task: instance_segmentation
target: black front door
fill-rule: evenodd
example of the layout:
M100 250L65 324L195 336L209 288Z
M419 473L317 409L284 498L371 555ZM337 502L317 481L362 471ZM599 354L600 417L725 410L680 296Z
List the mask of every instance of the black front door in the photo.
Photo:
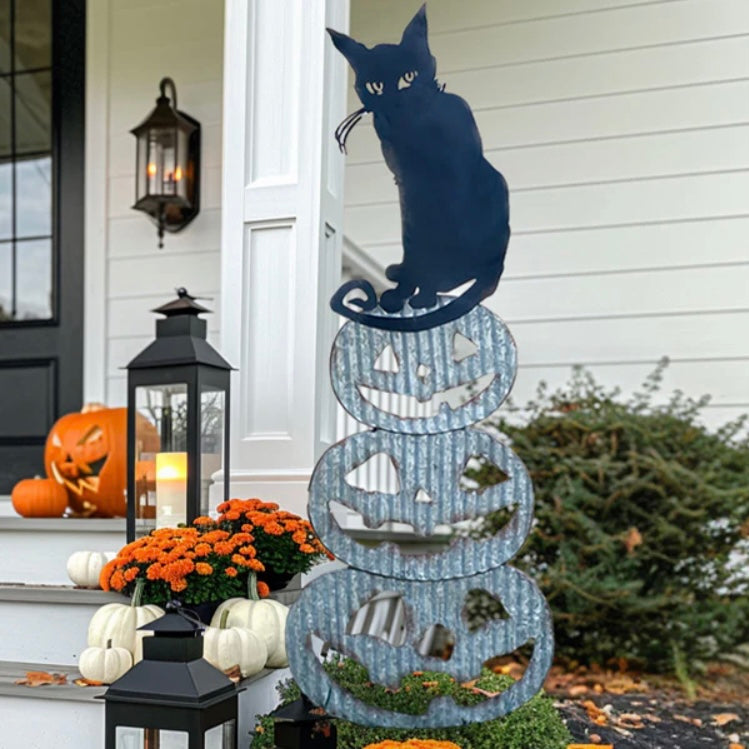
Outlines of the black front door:
M18 479L43 473L43 446L49 427L61 414L80 408L82 398L83 338L83 215L85 52L85 0L0 0L0 494L7 494Z

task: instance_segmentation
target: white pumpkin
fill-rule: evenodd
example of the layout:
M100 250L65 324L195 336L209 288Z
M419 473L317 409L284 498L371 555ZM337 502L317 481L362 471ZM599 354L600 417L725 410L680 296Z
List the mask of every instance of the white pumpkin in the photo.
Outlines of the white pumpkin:
M229 612L225 609L219 627L209 626L204 630L204 659L223 672L235 665L239 666L242 677L246 678L262 671L268 658L268 653L265 641L260 635L249 629L242 627L225 627Z
M100 574L105 564L113 558L114 554L95 551L76 551L71 555L67 561L67 573L74 584L80 587L89 588L100 588L99 581Z
M283 662L285 658L285 626L288 609L280 603L267 599L260 600L257 591L255 574L251 572L248 587L249 598L232 598L221 603L215 613L211 621L211 626L219 627L221 622L225 621L227 627L244 627L252 630L265 640L269 658L276 662ZM228 614L224 620L224 613Z
M275 650L269 654L266 666L270 668L282 668L289 665L286 649L286 639L285 635L286 629L286 623L289 613L289 608L275 601L268 601L276 604L276 609L279 616L281 633L278 644Z
M87 640L89 647L105 647L110 639L114 647L122 647L128 650L132 655L136 655L137 645L142 645L136 633L138 628L164 615L164 610L155 605L139 606L142 593L142 584L137 584L130 604L110 603L99 608L94 614L89 624Z
M112 647L111 642L105 647L90 647L82 651L79 657L78 666L80 672L83 677L90 680L110 684L118 679L132 667L133 661L131 653L127 649L120 647Z

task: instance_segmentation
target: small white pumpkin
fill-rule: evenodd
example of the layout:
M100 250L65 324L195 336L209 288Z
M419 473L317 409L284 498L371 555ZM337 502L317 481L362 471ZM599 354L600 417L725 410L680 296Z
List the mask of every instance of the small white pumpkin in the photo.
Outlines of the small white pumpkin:
M265 640L269 658L276 662L285 658L285 618L278 607L287 608L274 601L268 599L260 600L257 590L257 583L255 573L250 573L248 584L248 590L249 598L232 598L221 603L215 613L211 621L211 626L219 627L225 612L229 612L226 619L226 627L244 627L252 630Z
M268 656L265 640L258 633L243 627L226 627L229 610L224 610L218 627L210 626L204 630L204 659L223 672L235 665L239 666L242 677L246 678L262 671L265 666Z
M110 684L118 679L132 667L133 661L131 653L125 648L112 646L110 640L106 647L90 647L82 651L79 657L78 668L83 677L90 680Z
M115 554L95 551L76 551L68 558L66 567L69 577L74 584L80 587L87 588L100 588L99 579L101 571L108 561L112 559Z
M141 643L136 634L138 628L164 615L164 610L155 605L140 606L144 581L139 580L134 591L130 604L110 603L99 608L94 614L89 624L87 641L89 647L106 647L107 642L111 640L113 646L126 648L132 655L136 655L137 647Z

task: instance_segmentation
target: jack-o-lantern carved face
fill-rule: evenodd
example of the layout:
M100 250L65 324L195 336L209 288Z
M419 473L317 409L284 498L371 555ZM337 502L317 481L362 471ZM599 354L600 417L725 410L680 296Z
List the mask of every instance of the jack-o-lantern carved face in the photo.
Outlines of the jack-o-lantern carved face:
M458 429L480 421L497 409L509 392L516 373L516 348L510 333L502 321L483 307L477 307L459 320L426 331L405 333L380 330L349 322L339 331L331 355L331 379L336 396L349 413L360 422L389 431L412 434L429 434ZM466 387L472 384L480 390L469 400L465 399ZM400 412L391 410L397 400Z
M45 468L48 476L64 486L68 493L70 506L76 513L106 517L126 515L126 438L127 410L123 408L111 409L104 408L83 413L74 413L64 416L54 424L47 438L45 449Z
M422 436L405 436L377 430L356 434L329 449L315 468L310 487L309 513L316 531L335 556L354 567L387 576L417 580L439 580L470 575L491 569L511 559L521 547L529 531L533 515L533 490L527 471L513 451L485 432L471 428L460 431ZM429 538L438 526L480 518L500 509L512 510L512 518L498 534L482 540L457 535L446 549L425 554L402 554L395 543L373 547L358 543L339 525L331 512L331 502L336 502L359 514L368 528L376 530L384 523L392 521L411 525L416 534ZM365 491L347 482L347 474L381 452L390 457L398 471L397 492ZM465 489L460 481L468 461L478 456L496 465L508 479L480 492Z
M354 569L341 570L321 576L305 587L289 615L286 636L290 665L302 691L332 714L359 724L407 728L443 727L497 718L520 706L540 689L551 663L553 648L551 616L545 600L532 580L513 568L506 566L475 576L435 582L392 580ZM328 677L313 649L313 635L329 645L331 649L354 659L367 668L372 683L396 688L403 677L416 671L442 671L461 681L478 677L486 658L511 653L529 644L533 645L533 654L522 678L500 695L473 706L460 706L448 697L435 698L424 715L406 715L366 705ZM347 634L347 626L352 614L383 590L401 594L406 611L406 632L404 645L394 646L383 639L366 634ZM508 617L489 621L477 630L470 631L463 619L461 603L472 589L483 589L501 601ZM421 654L418 649L424 634L435 623L447 628L454 634L454 643L449 660Z

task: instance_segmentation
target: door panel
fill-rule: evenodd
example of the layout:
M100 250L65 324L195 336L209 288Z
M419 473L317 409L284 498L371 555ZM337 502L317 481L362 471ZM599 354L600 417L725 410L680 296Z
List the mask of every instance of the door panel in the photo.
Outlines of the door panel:
M85 0L0 0L0 494L7 494L18 479L43 473L43 445L49 428L60 415L80 408L82 394L83 304L83 215L85 51Z

